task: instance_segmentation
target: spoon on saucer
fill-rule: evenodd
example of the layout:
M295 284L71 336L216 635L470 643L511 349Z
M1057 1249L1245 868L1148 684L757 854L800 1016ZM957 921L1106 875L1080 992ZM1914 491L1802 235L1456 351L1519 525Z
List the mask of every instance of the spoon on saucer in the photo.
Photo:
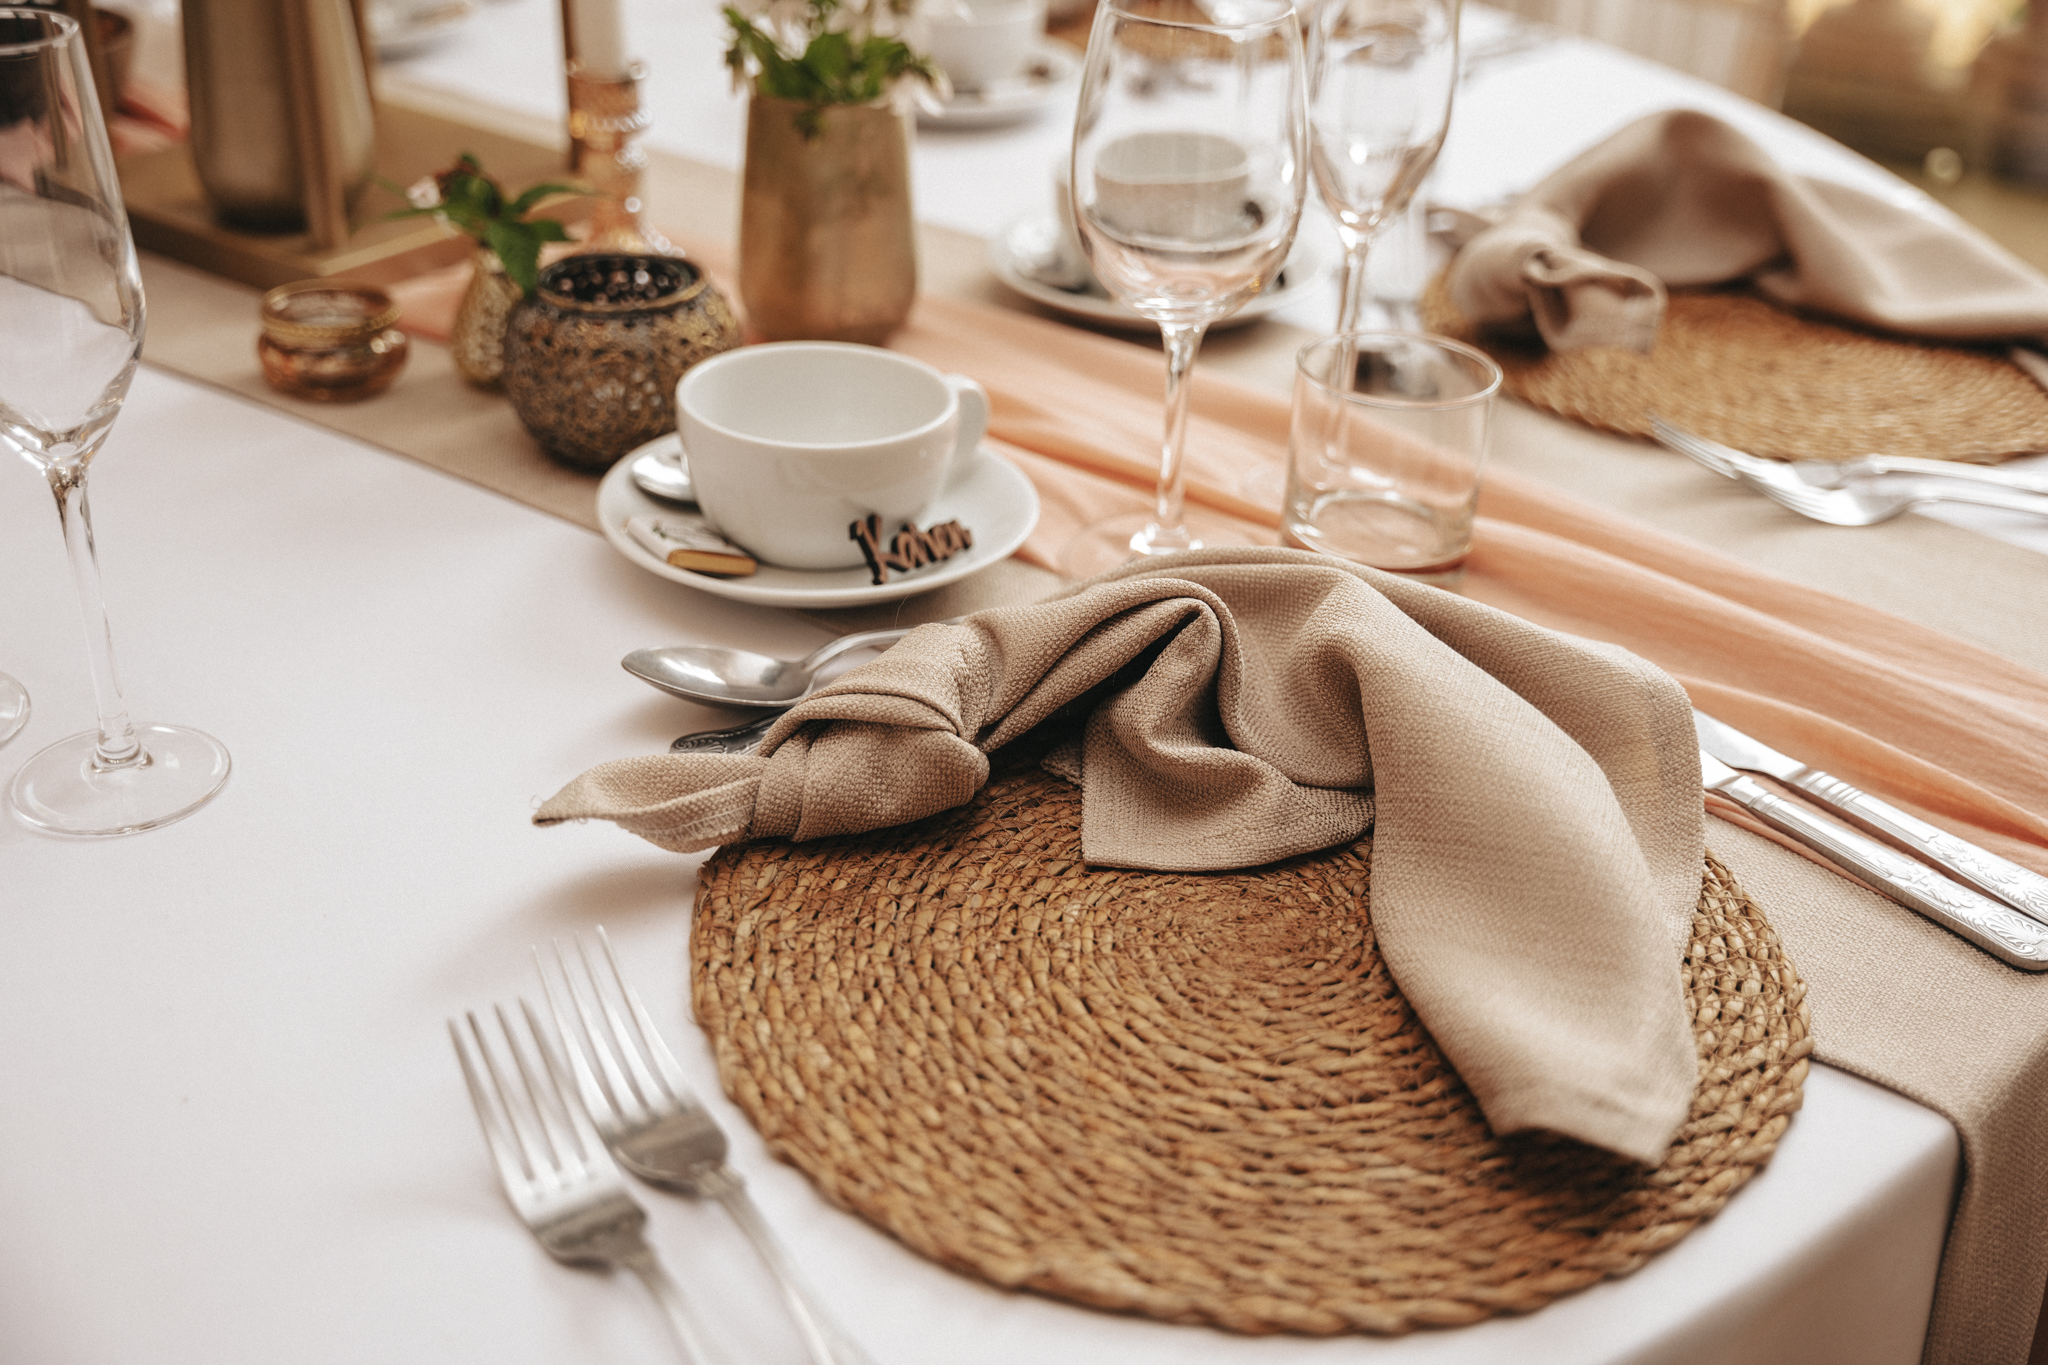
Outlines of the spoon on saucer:
M800 659L786 660L747 651L713 646L682 645L635 650L622 660L622 668L657 689L685 699L718 705L788 709L809 694L816 684L818 671L831 660L863 647L887 647L915 630L914 625L841 636Z
M666 501L691 504L696 503L696 494L679 434L669 433L639 447L628 454L630 477L641 490L656 498Z

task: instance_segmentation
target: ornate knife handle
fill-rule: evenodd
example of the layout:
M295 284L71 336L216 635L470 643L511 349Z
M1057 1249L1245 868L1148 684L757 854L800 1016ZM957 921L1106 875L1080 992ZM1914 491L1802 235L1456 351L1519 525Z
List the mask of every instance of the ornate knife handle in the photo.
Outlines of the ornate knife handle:
M1770 793L1749 778L1743 778L1718 788L1770 825L1795 838L1899 902L2017 968L2036 972L2048 970L2048 927L1952 881L1872 839L1810 813L1794 803Z
M672 742L669 752L683 754L751 754L758 751L762 739L775 722L781 718L783 711L777 710L759 719L726 729L694 733L682 736Z
M1941 867L1966 884L2048 925L2048 879L1935 827L1821 771L1803 767L1789 783L1866 832L1922 860Z

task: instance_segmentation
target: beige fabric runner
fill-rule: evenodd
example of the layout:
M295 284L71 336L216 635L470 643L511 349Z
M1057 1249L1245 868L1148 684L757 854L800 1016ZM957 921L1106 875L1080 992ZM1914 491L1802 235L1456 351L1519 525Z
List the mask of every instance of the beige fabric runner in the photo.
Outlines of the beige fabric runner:
M2048 558L1918 516L1848 532L1777 514L1678 458L1504 404L1466 593L1540 623L1618 642L1680 676L1710 710L1938 822L2048 871L2048 691L2032 668L2048 668ZM1949 1365L2024 1361L2048 1269L2048 1171L2033 1157L2048 1125L2048 983L2004 968L1962 941L1762 840L1716 826L1714 847L1766 906L1810 984L1819 1057L1929 1104L1959 1125L1967 1168L1935 1307L1927 1359ZM945 301L930 293L902 344L1001 389L996 403L1039 431L1019 461L1039 479L1047 510L1041 545L1091 518L1142 506L1155 450L1161 371L1158 353L1008 309ZM439 347L421 342L399 387L373 404L330 408L284 400L264 389L253 355L255 292L152 258L144 262L152 312L146 358L593 526L593 481L549 467L503 403L462 386ZM1272 324L1209 338L1195 385L1191 498L1218 508L1248 507L1238 491L1247 468L1283 452L1292 352L1303 334ZM651 180L659 220L722 242L735 218L731 175L654 155ZM925 281L940 294L983 301L1000 295L959 235L926 232ZM929 620L983 604L930 594L888 611L841 614L846 628L898 615ZM1017 565L1012 601L1043 595L1054 579Z
M1697 111L1672 111L1646 117L1571 161L1522 197L1502 222L1471 240L1453 264L1448 284L1458 311L1484 326L1533 328L1553 350L1616 346L1649 351L1665 307L1665 289L1748 280L1767 298L1903 334L1953 340L2048 340L2048 280L1972 229L1896 206L1854 188L1785 173L1764 150L1727 124Z
M606 817L662 846L686 852L749 837L818 838L885 828L964 804L988 780L988 754L1117 679L1086 720L1082 770L1084 854L1090 863L1164 871L1217 871L1261 865L1353 841L1373 826L1373 920L1388 967L1499 1133L1548 1128L1654 1164L1686 1117L1697 1075L1677 968L1698 895L1702 845L1697 752L1685 695L1669 677L1622 651L1590 645L1418 583L1278 548L1196 551L1163 567L1127 566L1054 603L987 612L959 626L929 625L784 715L754 757L659 755L601 765L540 807L535 823Z

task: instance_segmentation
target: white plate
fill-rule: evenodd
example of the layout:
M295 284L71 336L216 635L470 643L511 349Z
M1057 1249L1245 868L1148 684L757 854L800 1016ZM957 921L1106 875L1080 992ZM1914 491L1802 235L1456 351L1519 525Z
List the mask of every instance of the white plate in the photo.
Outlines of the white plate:
M1057 239L1057 227L1049 212L1030 214L1013 222L988 244L988 263L1004 285L1036 303L1093 323L1134 331L1156 331L1158 324L1109 297L1093 280L1085 292L1071 292L1046 283L1026 271L1026 263L1042 259ZM1233 314L1211 325L1212 332L1252 322L1307 297L1323 283L1333 264L1322 249L1306 238L1298 237L1283 269L1272 285Z
M1041 41L1021 74L976 90L957 92L936 111L920 108L918 115L920 126L949 129L976 129L1003 125L1036 115L1055 102L1080 71L1080 56L1066 44L1053 40Z
M621 555L651 573L711 594L746 602L784 607L823 608L860 606L916 595L959 580L1012 554L1036 526L1039 513L1038 497L1028 478L1010 463L984 448L954 477L927 509L926 523L957 519L973 533L974 546L954 557L909 573L891 573L888 583L874 585L865 566L835 570L798 570L763 564L755 574L744 578L722 578L672 567L631 540L625 523L635 515L669 513L672 507L649 498L631 480L626 459L615 464L600 482L596 508L604 536Z
M371 7L370 28L380 59L396 60L415 55L451 36L467 24L477 13L476 0L382 0Z

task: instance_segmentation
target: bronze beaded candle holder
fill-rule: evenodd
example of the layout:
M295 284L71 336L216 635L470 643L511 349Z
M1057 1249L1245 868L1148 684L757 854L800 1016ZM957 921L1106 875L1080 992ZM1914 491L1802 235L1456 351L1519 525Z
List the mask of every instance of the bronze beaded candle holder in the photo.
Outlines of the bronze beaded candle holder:
M594 195L588 250L675 255L677 250L657 231L642 222L641 180L647 157L635 140L651 123L641 105L639 87L646 68L636 61L617 77L594 73L573 60L568 66L569 130L573 148L572 166L592 188Z
M698 267L679 257L615 253L571 255L542 272L535 293L517 304L507 321L504 346L504 389L522 422L555 461L584 472L601 472L630 450L676 428L673 391L689 366L740 344L739 327L727 302Z

